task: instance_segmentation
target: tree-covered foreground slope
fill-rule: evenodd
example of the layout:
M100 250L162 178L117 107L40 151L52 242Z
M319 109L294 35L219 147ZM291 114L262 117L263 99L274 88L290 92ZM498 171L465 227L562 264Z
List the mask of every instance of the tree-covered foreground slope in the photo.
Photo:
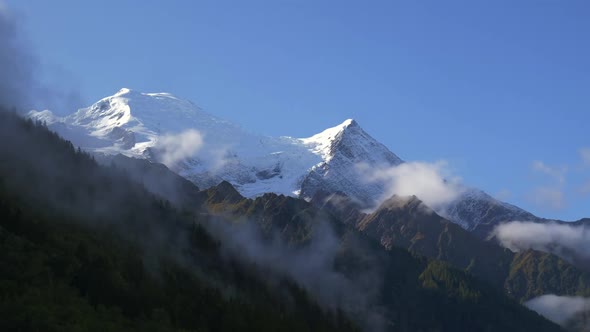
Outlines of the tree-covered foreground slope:
M175 330L198 331L354 331L357 327L370 331L560 331L559 327L523 307L489 285L443 263L394 248L388 251L371 238L344 224L301 200L269 194L253 200L242 199L226 183L195 195L195 209L170 203L132 180L120 167L101 167L90 157L39 125L24 121L9 113L0 114L0 329L23 331L156 331Z
M153 331L179 330L194 331L355 331L354 325L340 313L324 311L298 286L286 278L276 278L273 285L260 276L257 268L222 255L218 242L194 221L195 216L175 210L169 203L155 197L118 170L99 167L88 155L75 151L70 143L62 140L41 126L21 120L10 114L0 113L0 142L2 159L0 165L0 331Z

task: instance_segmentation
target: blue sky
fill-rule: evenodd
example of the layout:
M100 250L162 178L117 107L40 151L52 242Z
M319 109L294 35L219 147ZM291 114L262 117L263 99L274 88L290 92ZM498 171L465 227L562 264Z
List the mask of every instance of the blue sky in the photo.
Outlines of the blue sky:
M272 135L308 136L354 117L364 129L405 160L435 161L444 159L464 181L542 216L572 220L590 215L590 149L590 100L590 2L584 0L454 1L343 1L321 0L148 1L6 0L8 7L20 17L24 34L41 59L44 79L60 89L77 93L70 107L85 106L124 87L150 92L166 91L191 100L213 114L233 121L252 131Z

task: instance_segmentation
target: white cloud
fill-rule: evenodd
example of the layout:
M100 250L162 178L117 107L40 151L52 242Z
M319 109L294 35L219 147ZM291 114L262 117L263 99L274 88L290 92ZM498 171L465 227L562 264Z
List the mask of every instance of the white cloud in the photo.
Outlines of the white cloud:
M567 167L565 166L559 167L555 167L549 166L541 161L537 160L532 162L532 169L537 172L545 174L555 179L559 184L563 184L565 181L565 177L567 173Z
M578 258L586 260L590 259L590 229L582 225L576 225L560 224L552 222L542 223L515 221L502 224L495 228L494 234L502 246L516 252L531 249L555 254L567 260L573 260L572 253Z
M158 138L155 148L158 157L162 163L169 167L174 167L179 162L185 159L193 156L200 150L203 145L203 136L196 130L190 129L177 134L164 135Z
M550 294L538 297L528 301L525 304L528 308L535 311L550 320L562 326L574 319L578 317L575 316L590 309L590 299L581 297L577 297L559 296ZM582 322L585 328L589 328L590 326L589 322Z
M385 188L385 193L381 201L389 198L394 195L405 196L415 195L426 204L435 209L449 203L458 197L464 189L460 182L459 178L451 176L446 162L442 161L436 163L414 162L407 162L394 167L374 169L370 168L366 165L359 165L359 169L368 182L377 183L382 183Z
M590 147L587 147L579 149L579 154L581 158L584 165L586 166L590 166Z
M529 201L544 209L559 210L563 209L567 205L566 202L565 195L562 189L558 187L536 187L529 195Z

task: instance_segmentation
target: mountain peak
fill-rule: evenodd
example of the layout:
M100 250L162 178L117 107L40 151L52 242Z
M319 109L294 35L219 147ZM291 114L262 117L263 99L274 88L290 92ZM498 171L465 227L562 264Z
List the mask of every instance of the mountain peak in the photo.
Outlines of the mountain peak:
M356 120L352 119L347 119L340 124L334 127L326 129L324 132L330 131L329 132L338 135L336 134L347 132L352 129L357 129L362 130L362 129Z
M146 93L136 90L128 88L122 88L111 96L102 99L105 100L122 97L129 99L136 99L140 98L146 101L155 99L164 100L171 102L177 101L177 102L193 104L187 100L183 100L177 97L170 93L164 92L156 92ZM192 105L197 108L199 108L195 105Z
M387 210L396 210L408 207L408 206L415 207L420 206L424 208L424 211L433 212L430 208L425 205L417 196L413 195L406 196L396 195L392 195L391 197L382 202L376 211Z
M133 90L128 88L122 88L114 95L116 96L121 95L128 94L133 92Z
M150 96L153 94L144 93L140 91L128 88L122 88L113 95L106 98L110 98L110 99L119 97L130 98L135 98L145 96Z
M223 202L232 204L236 203L240 201L244 198L235 188L232 184L224 180L216 186L210 188L205 192L208 196L207 200L211 203L219 203Z
M326 154L328 151L330 146L341 137L343 133L347 132L351 129L358 129L362 130L358 124L354 119L347 119L339 125L326 129L319 133L308 138L303 139L303 142L307 144L315 145L318 151L322 150Z
M343 129L345 129L351 127L359 127L358 123L353 119L346 119L345 121L341 123L338 127L340 127Z
M303 139L303 143L311 147L317 153L323 156L326 161L331 160L338 151L344 153L348 159L355 159L355 162L366 162L375 161L381 164L383 160L388 164L397 165L402 161L379 142L378 142L362 129L358 123L353 119L348 119L338 125L325 130L320 133L308 138Z
M289 137L274 138L250 133L236 125L207 113L191 102L166 93L143 92L122 87L116 94L104 98L89 107L81 109L63 119L69 131L82 138L74 140L82 147L106 154L121 153L127 156L158 159L151 149L167 143L161 136L169 137L171 144L185 144L182 138L188 131L197 131L204 140L198 154L183 155L176 171L204 188L223 180L229 181L219 186L222 191L231 183L242 196L253 197L268 192L312 198L316 188L324 188L345 193L355 200L365 203L381 195L381 188L376 185L368 185L358 177L356 165L363 163L376 167L400 164L401 160L362 129L354 119L347 119L337 125L309 138L302 139ZM319 184L314 185L316 176ZM328 187L326 181L332 184Z

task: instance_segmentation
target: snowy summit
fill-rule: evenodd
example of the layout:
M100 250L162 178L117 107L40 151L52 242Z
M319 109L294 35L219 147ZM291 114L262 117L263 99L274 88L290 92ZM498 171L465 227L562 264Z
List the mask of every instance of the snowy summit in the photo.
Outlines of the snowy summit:
M342 185L331 186L346 193L351 190L345 186L358 186L360 180L351 181L351 173L358 162L388 165L401 163L400 159L362 130L354 120L350 119L309 138L269 137L251 133L234 124L211 115L189 101L183 100L167 93L143 93L124 88L88 107L62 118L54 116L50 111L30 112L29 117L44 121L61 134L86 150L108 154L122 154L133 157L151 159L159 162L163 161L158 151L171 149L162 138L187 138L182 134L190 130L197 132L202 139L194 153L166 165L204 188L224 180L229 180L244 196L253 197L267 192L312 197L322 178ZM378 194L365 190L355 190L355 194L368 201Z
M359 174L358 165L362 164L370 168L392 167L404 163L401 159L363 130L355 120L348 119L338 125L307 138L271 137L250 133L239 126L210 114L189 101L180 99L169 93L144 93L124 88L113 95L102 99L90 106L65 117L58 117L49 111L30 111L29 117L46 122L48 126L73 143L88 151L110 155L119 154L164 163L173 170L203 188L213 186L224 180L231 182L241 194L247 197L254 197L269 192L311 199L318 190L343 193L366 206L374 205L385 193L381 183L368 182ZM466 228L473 229L481 222L487 222L473 208L474 204L495 205L497 201L486 195L469 195L452 205L446 216Z

